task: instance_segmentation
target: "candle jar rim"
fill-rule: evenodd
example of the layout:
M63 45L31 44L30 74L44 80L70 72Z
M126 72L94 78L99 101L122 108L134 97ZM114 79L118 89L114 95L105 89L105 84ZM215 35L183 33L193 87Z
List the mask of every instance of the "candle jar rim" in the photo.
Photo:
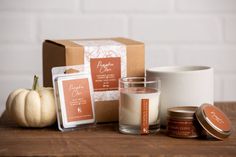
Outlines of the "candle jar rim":
M196 106L180 106L176 107L172 107L167 109L168 116L173 118L182 119L193 119L195 113L198 107Z
M131 84L141 84L145 83L147 84L156 83L160 84L160 79L158 78L151 78L147 79L146 77L122 77L124 78L120 78L119 81L120 82L126 84L124 83Z

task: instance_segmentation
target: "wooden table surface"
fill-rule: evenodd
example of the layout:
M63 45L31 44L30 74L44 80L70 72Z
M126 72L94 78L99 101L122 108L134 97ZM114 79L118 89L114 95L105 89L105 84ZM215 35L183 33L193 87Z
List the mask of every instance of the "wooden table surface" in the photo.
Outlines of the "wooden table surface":
M231 136L223 141L216 140L196 139L179 139L166 136L165 129L155 135L142 136L126 135L118 133L118 126L116 123L110 124L102 124L95 126L97 127L84 130L80 130L69 132L61 132L57 130L56 126L50 128L38 129L28 129L17 127L11 124L7 123L3 115L0 122L0 156L141 156L145 157L150 156L174 156L178 157L187 156L202 156L200 157L210 156L214 157L221 156L236 156L236 135L235 131L236 127L236 102L215 103L229 116L233 126L233 132Z

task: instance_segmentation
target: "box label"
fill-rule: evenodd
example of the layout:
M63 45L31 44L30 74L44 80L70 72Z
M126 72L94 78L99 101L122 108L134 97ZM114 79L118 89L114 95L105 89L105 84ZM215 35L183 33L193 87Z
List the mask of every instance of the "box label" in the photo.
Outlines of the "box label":
M65 80L62 82L64 94L65 103L67 119L69 123L70 122L81 120L85 120L92 119L93 117L92 104L91 100L91 96L88 79L86 78L82 78L84 79Z
M127 60L126 45L123 44L112 40L77 40L72 42L80 45L84 47L84 64L90 66L92 75L94 90L94 100L97 101L103 101L118 100L119 98L118 83L118 79L121 77L126 77L127 73ZM107 71L102 74L102 71L99 71L99 68L104 68L105 66L110 68L111 69L106 69Z
M114 57L112 58L91 58L90 62L91 72L93 80L93 83L94 91L101 91L118 90L118 81L121 76L121 65L120 57Z

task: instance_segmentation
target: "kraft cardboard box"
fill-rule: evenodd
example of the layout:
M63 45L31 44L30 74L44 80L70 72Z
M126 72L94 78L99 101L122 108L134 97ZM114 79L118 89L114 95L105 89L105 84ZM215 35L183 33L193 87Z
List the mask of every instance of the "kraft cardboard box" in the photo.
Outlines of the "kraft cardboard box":
M94 89L95 108L96 120L99 122L110 122L118 120L119 93L118 88L118 79L121 77L144 76L145 64L145 55L144 44L141 42L125 38L108 38L104 39L87 39L65 40L45 40L43 44L43 83L46 88L52 86L52 78L51 71L52 67L61 66L73 65L77 65L82 64L90 66L91 70L92 77Z

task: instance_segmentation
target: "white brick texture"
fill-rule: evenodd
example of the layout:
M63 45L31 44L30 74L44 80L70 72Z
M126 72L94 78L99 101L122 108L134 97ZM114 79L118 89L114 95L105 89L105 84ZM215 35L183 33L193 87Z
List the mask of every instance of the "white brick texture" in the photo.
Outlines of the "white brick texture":
M34 34L33 21L32 17L27 15L25 16L21 15L5 14L0 14L0 42L15 42L20 43L25 42L29 42L35 39L33 35Z
M109 37L123 36L139 40L145 42L146 54L146 67L177 65L208 65L214 67L215 71L215 101L236 101L236 61L236 0L137 0L50 0L0 0L0 70L1 74L0 81L0 115L5 107L5 101L9 92L19 87L23 87L27 88L31 87L32 79L34 74L42 75L42 41L46 39L86 38Z
M9 73L10 72L19 74L20 73L25 73L29 74L40 73L42 72L42 60L41 45L39 46L33 47L35 46L19 46L3 45L5 46L0 46L0 53L2 57L1 56L0 68L0 72L5 72Z
M235 101L236 95L236 78L234 75L233 77L229 77L225 79L223 85L224 83L224 98L222 98L226 101Z
M41 39L50 38L71 38L69 39L92 37L100 37L121 36L127 36L127 19L123 16L100 16L94 15L92 16L80 16L76 17L68 16L60 16L54 17L56 16L46 17L42 18L40 23L41 29L40 35Z
M84 9L85 11L94 12L161 12L171 10L171 0L147 0L149 1L141 0L101 0L97 1L91 0L84 0L83 3Z
M149 17L143 16L145 17L136 17L131 20L131 33L132 37L141 39L142 40L153 42L178 42L176 43L183 42L215 42L219 40L220 38L220 34L221 28L218 19L212 18L206 18L184 17Z
M236 1L234 0L176 0L176 4L177 10L183 11L194 12L235 12L236 10Z
M215 101L222 101L224 97L223 97L222 93L223 87L223 82L220 76L215 74L214 77L214 95Z
M215 70L215 72L219 72L223 73L225 72L232 73L236 73L236 60L235 62L236 56L236 47L222 47L216 46L212 47L190 46L185 46L187 47L182 47L177 49L176 52L176 64L181 65L207 65L213 67Z
M146 58L145 62L146 68L154 67L159 66L169 66L174 65L174 63L173 52L167 47L150 46L146 46L145 52L146 50L145 60Z
M225 40L229 42L233 42L236 43L236 18L227 18L225 21L225 28L224 26L225 30Z
M0 10L8 11L9 10L14 12L15 11L33 11L31 12L38 11L55 11L60 12L67 11L71 12L75 11L78 6L77 5L77 1L75 0L39 0L17 0L1 0Z

